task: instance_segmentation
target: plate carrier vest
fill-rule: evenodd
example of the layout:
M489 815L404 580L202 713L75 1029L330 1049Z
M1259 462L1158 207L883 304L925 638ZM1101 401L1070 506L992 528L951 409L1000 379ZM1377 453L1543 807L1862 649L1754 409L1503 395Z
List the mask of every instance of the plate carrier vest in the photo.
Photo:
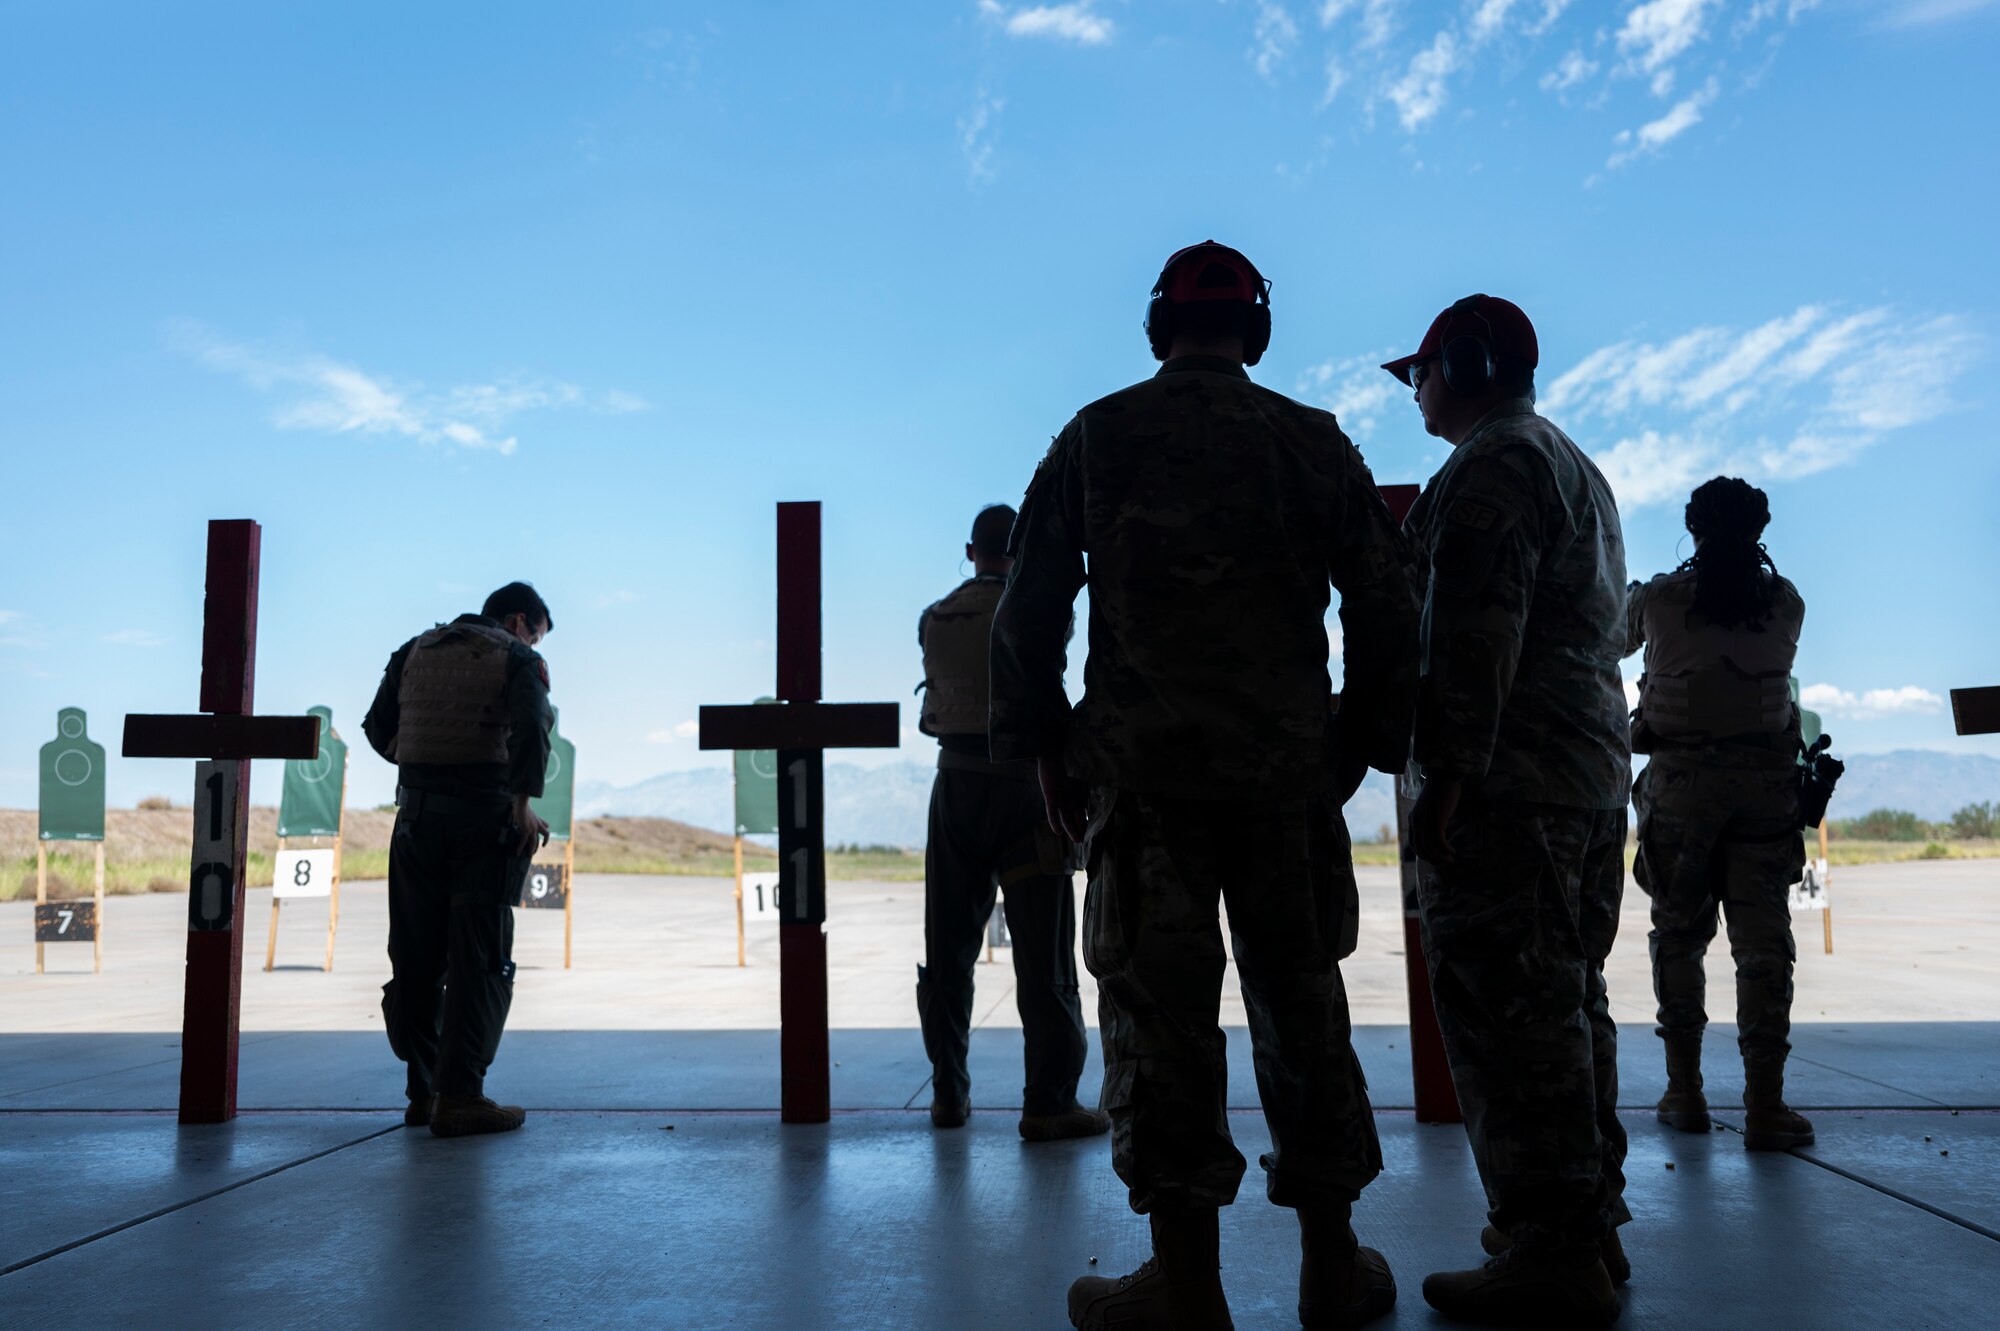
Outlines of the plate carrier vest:
M921 639L925 679L919 729L929 736L988 733L989 648L993 616L1007 585L1003 577L991 575L969 579L924 612Z
M1652 732L1670 740L1701 741L1755 733L1783 733L1792 723L1793 707L1789 686L1804 606L1788 582L1781 586L1771 614L1758 630L1743 624L1728 629L1707 622L1693 611L1694 574L1690 572L1656 580L1649 590L1643 611L1646 651L1639 712Z
M510 719L506 703L508 668L516 638L496 626L460 622L438 626L419 637L405 661L399 691L400 716L396 752L398 763L453 765L507 763Z

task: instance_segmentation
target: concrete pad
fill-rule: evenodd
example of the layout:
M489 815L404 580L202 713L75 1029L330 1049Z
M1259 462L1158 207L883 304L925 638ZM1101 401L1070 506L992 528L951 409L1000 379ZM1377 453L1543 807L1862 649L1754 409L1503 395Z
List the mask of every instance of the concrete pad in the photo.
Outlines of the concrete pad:
M1915 1199L2000 1236L2000 1113L1947 1114L1821 1113L1813 1118L1817 1144L1796 1152L1805 1159L1836 1168L1877 1187Z
M277 1325L638 1325L761 1328L1022 1328L1063 1326L1063 1289L1076 1274L1128 1270L1145 1251L1144 1223L1129 1213L1102 1140L1024 1147L1003 1119L937 1134L919 1113L865 1113L802 1129L759 1115L572 1114L539 1116L519 1135L448 1142L399 1131L347 1147L0 1278L10 1325L26 1328L173 1325L261 1328ZM1622 1327L1788 1328L1981 1325L2000 1296L1994 1242L1796 1158L1747 1154L1730 1134L1688 1138L1633 1121L1628 1249L1636 1266ZM1357 1228L1389 1257L1403 1289L1392 1325L1441 1325L1418 1294L1424 1272L1474 1263L1483 1202L1461 1133L1381 1116L1387 1171L1357 1207ZM1240 1327L1295 1327L1296 1227L1289 1215L1262 1203L1254 1171L1224 1223L1224 1272ZM1251 1160L1266 1144L1260 1116L1235 1114L1231 1125ZM156 1154L172 1154L174 1125L147 1119ZM238 1127L256 1134L275 1126L253 1118Z
M775 1030L589 1031L509 1030L491 1075L493 1092L534 1109L775 1109L779 1103L778 1036ZM2000 1061L2000 1023L1896 1023L1884 1027L1798 1028L1788 1094L1802 1108L2000 1108L1994 1065ZM157 1033L61 1033L0 1036L0 1110L172 1110L178 1102L179 1037ZM401 1109L403 1074L377 1031L246 1032L240 1051L239 1102L243 1109ZM840 1029L830 1033L833 1104L841 1109L898 1109L928 1104L929 1065L914 1029ZM1023 1047L1018 1029L988 1027L973 1032L969 1059L975 1105L993 1110L1020 1108ZM1414 1103L1405 1027L1357 1027L1354 1040L1376 1109L1406 1109ZM1636 1110L1656 1102L1666 1086L1660 1045L1647 1027L1627 1028L1621 1038L1621 1103ZM1730 1028L1712 1027L1706 1062L1710 1103L1725 1110L1741 1104L1742 1077ZM1247 1029L1226 1030L1231 1107L1253 1109L1258 1105ZM1079 1097L1093 1103L1102 1075L1100 1042L1093 1029Z
M351 1144L388 1126L381 1115L300 1115L180 1129L170 1116L14 1114L0 1120L0 1270L165 1208L178 1205L326 1151Z

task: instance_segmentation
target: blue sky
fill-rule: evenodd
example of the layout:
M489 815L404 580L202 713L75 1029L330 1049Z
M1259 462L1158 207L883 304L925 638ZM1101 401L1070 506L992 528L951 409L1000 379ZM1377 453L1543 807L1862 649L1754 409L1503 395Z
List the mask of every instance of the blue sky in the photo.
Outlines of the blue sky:
M1605 465L1623 505L1634 575L1670 568L1683 552L1678 498L1721 470L1771 490L1771 551L1810 603L1800 672L1848 752L1918 746L2000 753L2000 742L1951 738L1946 689L2000 680L1993 594L2000 467L1990 443L2000 285L1992 70L2000 66L2000 4L1989 0L1291 0L390 6L13 4L0 11L0 424L15 512L0 538L0 805L33 803L35 750L70 704L113 749L122 712L191 709L196 697L204 520L252 515L266 524L259 709L329 704L350 739L391 648L518 575L545 590L558 624L545 649L584 778L623 782L708 761L688 735L697 705L763 693L772 675L772 501L826 501L828 696L911 701L917 611L957 581L966 526L981 503L1017 499L1050 437L1078 405L1151 372L1138 320L1163 256L1208 235L1245 248L1273 280L1276 333L1260 381L1336 409L1383 482L1425 479L1441 456L1377 361L1411 347L1438 308L1475 289L1522 303L1541 330L1544 409ZM112 801L190 793L175 764L113 762ZM358 753L351 799L386 800L391 769Z

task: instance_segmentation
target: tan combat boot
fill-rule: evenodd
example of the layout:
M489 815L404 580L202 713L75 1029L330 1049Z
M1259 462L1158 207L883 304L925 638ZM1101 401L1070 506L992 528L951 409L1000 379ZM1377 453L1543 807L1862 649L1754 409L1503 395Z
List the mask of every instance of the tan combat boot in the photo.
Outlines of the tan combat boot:
M934 1128L947 1129L963 1127L967 1121L971 1107L969 1100L953 1102L934 1097L929 1108L930 1118Z
M436 1099L435 1095L426 1095L420 1098L411 1100L406 1108L403 1119L405 1126L413 1128L426 1126L431 1122Z
M435 1098L429 1126L433 1136L452 1137L512 1131L521 1127L525 1119L525 1110L517 1106L502 1106L483 1096L458 1096L439 1093Z
M1712 1129L1712 1122L1703 1091L1703 1082L1700 1065L1701 1035L1672 1034L1665 1037L1668 1090L1658 1103L1656 1114L1659 1121L1684 1132L1705 1133Z
M1216 1208L1151 1214L1154 1255L1131 1273L1118 1278L1084 1277L1073 1282L1068 1295L1069 1320L1078 1331L1234 1331L1219 1275L1219 1228Z
M1631 1274L1631 1266L1615 1227L1599 1243L1600 1256L1614 1285L1621 1286L1629 1282ZM1480 1241L1483 1250L1491 1256L1499 1256L1511 1246L1511 1238L1496 1227L1490 1224L1483 1228Z
M1744 1139L1746 1150L1780 1151L1813 1144L1816 1137L1810 1121L1787 1106L1783 1097L1783 1064L1746 1065Z
M1386 1259L1379 1251L1360 1246L1353 1231L1347 1206L1299 1208L1302 1254L1298 1309L1299 1323L1309 1331L1345 1331L1362 1326L1394 1308L1397 1289Z
M1022 1114L1018 1127L1019 1135L1028 1142L1043 1142L1102 1135L1110 1130L1110 1116L1100 1111L1086 1108L1073 1101L1069 1108L1054 1114Z
M1527 1249L1511 1246L1476 1269L1435 1273L1425 1278L1422 1292L1427 1303L1448 1317L1469 1322L1493 1324L1522 1324L1566 1328L1602 1328L1614 1321L1621 1311L1615 1289L1595 1244L1565 1249Z

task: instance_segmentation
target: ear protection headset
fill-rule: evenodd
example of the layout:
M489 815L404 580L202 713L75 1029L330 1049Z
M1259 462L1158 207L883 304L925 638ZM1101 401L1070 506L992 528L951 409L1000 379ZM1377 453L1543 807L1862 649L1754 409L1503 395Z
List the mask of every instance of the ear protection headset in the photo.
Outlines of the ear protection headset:
M1207 262L1224 261L1221 256L1228 256L1247 273L1255 294L1248 313L1244 339L1244 364L1256 365L1268 347L1271 335L1271 324L1269 303L1271 285L1245 256L1233 248L1207 241L1184 249L1170 256L1152 291L1144 324L1152 353L1158 361L1167 359L1175 334L1175 311L1179 303L1168 295L1173 276L1182 266L1198 259Z
M1479 310L1480 296L1472 295L1457 301L1451 308L1454 323L1467 315L1485 328L1485 336L1468 333L1457 334L1445 341L1439 356L1439 368L1447 385L1456 396L1476 397L1486 392L1494 383L1498 367L1491 347L1492 325Z

